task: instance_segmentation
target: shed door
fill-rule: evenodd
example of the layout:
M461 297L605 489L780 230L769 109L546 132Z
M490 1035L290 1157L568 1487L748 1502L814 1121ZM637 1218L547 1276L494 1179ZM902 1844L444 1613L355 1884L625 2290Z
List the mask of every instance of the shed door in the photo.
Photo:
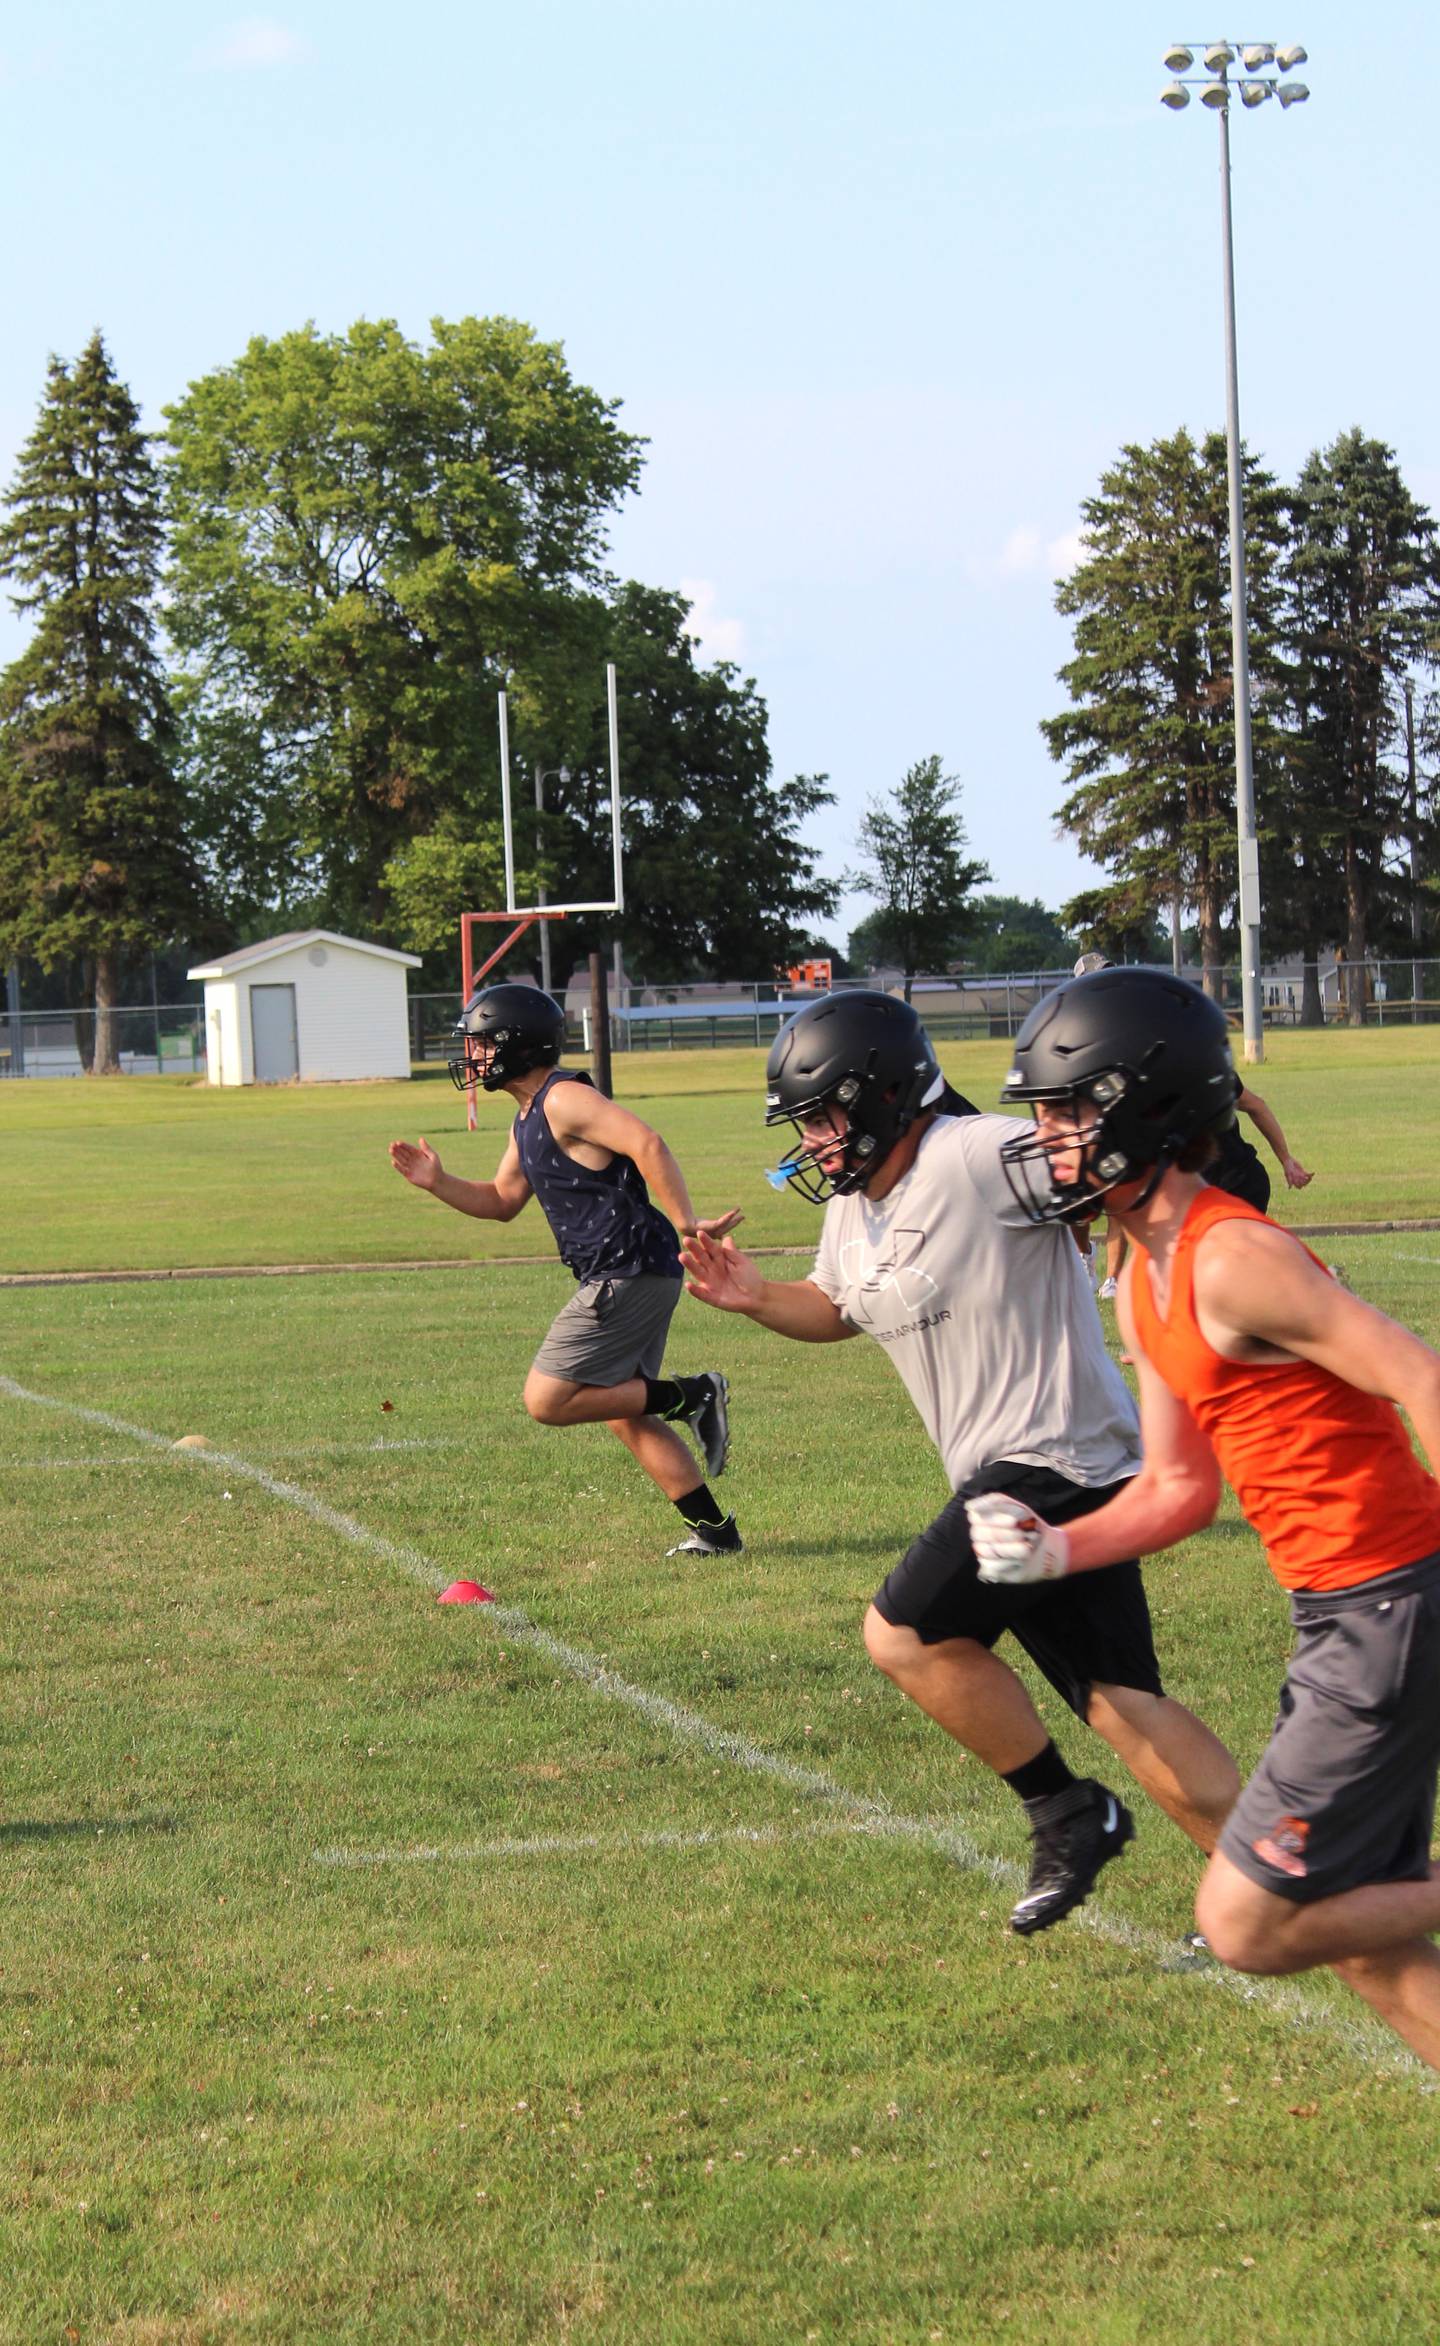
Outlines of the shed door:
M298 1076L298 1050L295 988L293 984L265 984L250 987L254 1074L256 1082L285 1082Z

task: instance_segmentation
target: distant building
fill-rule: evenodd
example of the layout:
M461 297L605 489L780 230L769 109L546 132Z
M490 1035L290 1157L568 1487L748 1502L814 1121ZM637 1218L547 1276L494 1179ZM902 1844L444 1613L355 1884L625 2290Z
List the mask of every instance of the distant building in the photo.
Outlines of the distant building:
M335 1081L409 1077L410 1057L406 970L420 966L420 957L320 929L285 934L227 953L189 970L189 978L204 982L208 1080L224 1086L293 1081Z

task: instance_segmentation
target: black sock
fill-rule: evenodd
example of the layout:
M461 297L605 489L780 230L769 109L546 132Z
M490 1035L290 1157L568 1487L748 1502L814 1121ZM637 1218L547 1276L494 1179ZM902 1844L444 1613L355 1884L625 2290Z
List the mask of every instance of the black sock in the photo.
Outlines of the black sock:
M645 1413L669 1421L685 1417L700 1400L705 1380L698 1376L646 1380Z
M1048 1741L1040 1753L1014 1770L1002 1773L1002 1779L1025 1804L1052 1797L1064 1791L1077 1782L1052 1741Z
M726 1511L720 1508L708 1486L702 1483L674 1502L683 1522L690 1528L710 1528L722 1526L731 1519Z

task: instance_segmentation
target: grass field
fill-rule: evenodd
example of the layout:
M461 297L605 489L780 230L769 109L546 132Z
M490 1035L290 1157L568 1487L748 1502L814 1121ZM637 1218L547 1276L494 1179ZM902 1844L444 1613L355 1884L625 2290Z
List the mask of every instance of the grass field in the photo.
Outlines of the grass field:
M0 1530L7 1592L1 1829L9 1886L0 1965L0 2341L196 2342L819 2341L1366 2341L1432 2334L1440 2285L1440 2108L1425 2079L1329 1980L1243 1985L1186 1950L1196 1857L1155 1810L1080 1922L1024 1945L1003 1930L1023 1851L1014 1803L869 1669L857 1633L866 1597L943 1493L939 1467L877 1347L797 1348L684 1305L671 1363L725 1367L737 1394L731 1490L750 1544L739 1561L666 1562L674 1520L604 1432L545 1433L518 1409L523 1363L569 1281L555 1265L9 1290L0 1304ZM493 1235L443 1215L373 1161L391 1130L424 1129L461 1163L456 1095L397 1087L215 1099L167 1083L5 1087L9 1267L378 1258L543 1242L532 1217ZM1437 1052L1392 1036L1286 1037L1262 1083L1317 1178L1297 1220L1427 1213L1435 1195L1416 1111ZM1148 1573L1167 1675L1250 1763L1265 1738L1289 1633L1251 1536L1231 1517ZM801 1242L819 1218L763 1187L750 1053L627 1065L621 1094L666 1123L708 1203L740 1201L767 1243ZM1440 1234L1337 1239L1326 1251L1373 1300L1440 1338ZM1004 1054L960 1048L949 1071L989 1099ZM496 1607L436 1608L433 1591L462 1572L495 1589ZM1101 1747L1043 1695L1066 1754L1096 1765Z
M501 1150L510 1111L504 1100L481 1098L481 1131L467 1134L463 1101L439 1068L413 1083L214 1091L190 1078L0 1085L0 1126L13 1205L0 1228L0 1272L511 1256L547 1251L549 1238L533 1211L508 1227L467 1224L406 1189L389 1168L384 1144L398 1133L424 1131L456 1171L489 1174ZM1277 1034L1270 1037L1259 1085L1317 1180L1303 1192L1276 1194L1277 1215L1294 1222L1413 1219L1438 1210L1432 1152L1423 1144L1440 1075L1440 1027ZM722 1050L617 1058L616 1096L663 1127L689 1171L702 1208L741 1203L753 1244L810 1244L815 1209L763 1182L783 1143L762 1128L764 1052ZM993 1108L1010 1059L1005 1043L942 1045L946 1073L981 1106Z

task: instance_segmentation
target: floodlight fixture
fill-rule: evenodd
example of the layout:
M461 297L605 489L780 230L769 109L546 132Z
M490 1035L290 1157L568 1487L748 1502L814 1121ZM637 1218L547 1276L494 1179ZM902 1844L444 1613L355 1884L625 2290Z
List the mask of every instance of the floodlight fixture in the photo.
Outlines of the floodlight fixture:
M1308 62L1308 53L1301 45L1293 45L1275 52L1274 61L1281 71L1287 73L1292 72L1295 68Z
M1276 93L1283 108L1287 109L1295 104L1306 102L1310 94L1307 84L1296 82L1279 84Z
M1161 92L1161 102L1173 110L1184 109L1190 102L1190 93L1179 81L1173 81Z
M1228 43L1223 41L1211 45L1204 51L1204 63L1207 71L1214 75L1222 74L1235 60L1235 52Z
M1242 51L1242 60L1247 72L1254 73L1274 62L1275 52L1272 44L1266 43L1247 45Z
M1224 80L1211 82L1201 89L1201 103L1212 109L1224 110L1228 108L1229 98L1229 86Z
M1273 95L1273 85L1267 80L1249 80L1240 83L1240 93L1242 101L1246 108L1253 109L1267 101Z
M1177 76L1190 70L1194 63L1194 54L1189 47L1176 43L1165 53L1163 61L1167 71Z

